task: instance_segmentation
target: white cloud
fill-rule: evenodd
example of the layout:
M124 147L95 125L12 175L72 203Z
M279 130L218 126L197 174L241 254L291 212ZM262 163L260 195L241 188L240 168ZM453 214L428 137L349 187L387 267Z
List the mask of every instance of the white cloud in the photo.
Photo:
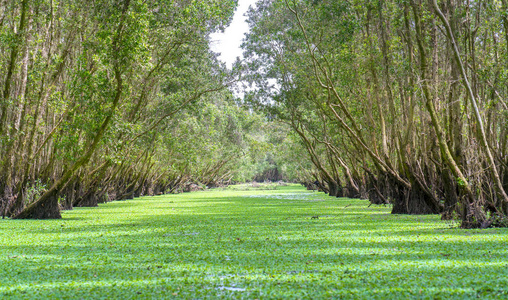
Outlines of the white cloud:
M222 33L215 33L211 35L211 47L212 51L217 52L221 54L219 58L226 63L230 69L232 65L235 62L237 57L242 58L242 50L240 47L245 34L249 30L245 15L250 5L255 6L256 0L239 0L239 4L232 21L229 27Z

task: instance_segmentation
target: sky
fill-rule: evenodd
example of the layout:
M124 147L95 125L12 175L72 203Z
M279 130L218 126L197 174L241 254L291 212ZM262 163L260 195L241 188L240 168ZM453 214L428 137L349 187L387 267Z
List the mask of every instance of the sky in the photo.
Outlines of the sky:
M214 52L221 53L219 59L225 62L228 68L231 68L237 57L242 58L242 49L240 48L244 34L248 32L248 24L245 22L246 20L245 14L250 6L254 6L256 0L238 0L239 4L229 27L222 33L215 33L211 35L211 48Z

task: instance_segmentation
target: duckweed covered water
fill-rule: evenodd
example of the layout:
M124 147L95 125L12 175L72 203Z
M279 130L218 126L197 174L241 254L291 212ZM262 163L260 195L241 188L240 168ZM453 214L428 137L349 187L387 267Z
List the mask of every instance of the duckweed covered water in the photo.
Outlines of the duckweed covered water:
M82 208L64 212L62 220L0 220L0 299L90 299L207 299L211 298L238 299L276 299L285 298L318 299L357 298L373 299L508 298L508 238L506 229L464 230L453 228L454 224L440 221L438 216L420 216L390 215L390 207L370 206L368 201L329 197L322 193L313 192L294 186L278 186L276 190L248 190L230 189L140 198L128 201L107 203L96 208Z

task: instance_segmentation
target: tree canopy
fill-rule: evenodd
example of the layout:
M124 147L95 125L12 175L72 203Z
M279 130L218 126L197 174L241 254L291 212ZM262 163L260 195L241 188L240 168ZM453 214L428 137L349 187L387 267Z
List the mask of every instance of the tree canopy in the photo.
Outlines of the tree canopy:
M249 13L251 32L243 45L247 55L246 67L250 80L259 88L250 94L252 102L270 112L297 132L314 166L314 174L331 195L368 198L372 203L393 203L393 213L441 213L445 219L459 216L463 227L505 226L508 206L507 150L506 103L507 31L506 2L426 1L315 1L275 0L261 1Z

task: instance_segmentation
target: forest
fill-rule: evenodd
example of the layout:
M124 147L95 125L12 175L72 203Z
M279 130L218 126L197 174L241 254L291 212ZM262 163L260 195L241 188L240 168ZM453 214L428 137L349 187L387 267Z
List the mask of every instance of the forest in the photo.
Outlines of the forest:
M209 33L222 29L229 21L237 4L233 1L25 1L2 1L0 14L1 52L0 152L0 199L2 216L14 218L60 218L60 211L77 207L95 206L99 203L128 199L142 195L181 192L193 188L212 187L262 176L263 162L269 170L274 160L264 156L286 135L275 122L267 123L260 115L243 108L228 89L240 76L221 65L209 48Z
M262 1L248 14L251 30L245 41L247 78L259 89L249 94L249 101L290 127L299 137L313 165L311 174L331 196L369 199L372 204L393 204L392 214L440 214L444 220L459 219L463 228L482 228L507 225L508 201L507 111L508 49L508 1L417 1L286 1Z
M0 255L0 299L506 299L508 291L508 0L258 0L245 11L245 0L0 0ZM249 29L241 43L243 54L232 64L214 46L214 36L227 33L236 23L240 10Z
M391 205L393 214L439 214L443 220L459 219L461 228L508 227L508 1L408 0L261 0L247 12L250 30L243 42L244 57L229 70L210 49L210 34L225 29L231 20L238 1L142 0L23 0L19 1L1 0L0 9L0 208L3 219L59 219L62 211L118 200L224 186L249 181L281 180L302 183L310 189L320 189L331 196L368 199L369 203ZM243 90L241 98L234 90Z

